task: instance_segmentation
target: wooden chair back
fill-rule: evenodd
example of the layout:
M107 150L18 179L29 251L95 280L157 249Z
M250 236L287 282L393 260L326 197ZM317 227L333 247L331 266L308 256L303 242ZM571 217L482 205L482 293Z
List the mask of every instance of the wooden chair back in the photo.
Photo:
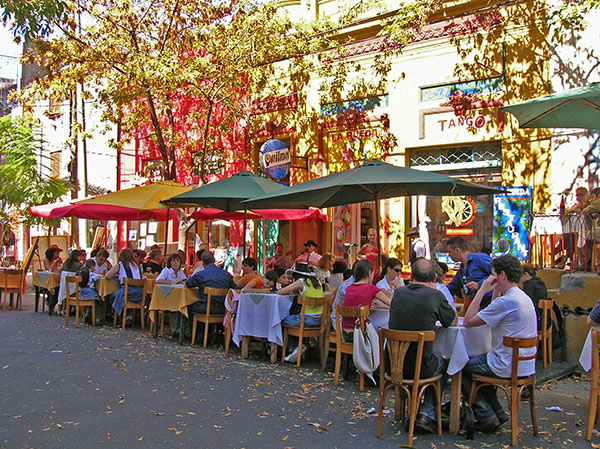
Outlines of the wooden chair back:
M304 329L304 319L306 311L306 306L315 307L322 307L322 317L320 327L320 333L324 333L326 318L325 320L324 314L326 313L327 305L329 301L326 297L318 298L311 298L304 296L298 296L297 300L301 307L301 313L300 332L302 333Z
M538 341L538 337L526 338L519 338L506 336L502 338L504 346L512 348L511 375L511 383L516 384L518 380L518 364L520 361L535 360L538 351L535 351L532 355L526 356L520 356L520 348L530 348L532 347L537 348Z
M70 276L66 276L65 283L65 287L66 297L68 298L72 296L78 298L79 296L79 283L83 281L81 276L72 276L68 275ZM75 285L75 290L72 294L70 291L70 284L71 284L74 283Z
M207 296L207 307L206 316L210 315L210 312L211 300L213 296L218 297L226 297L227 294L229 290L230 289L224 288L205 287L204 292Z
M9 294L17 294L17 301L19 310L22 310L22 299L23 285L24 271L21 269L4 269L0 271L0 301L2 293L4 294L4 307L5 311L9 300L8 297ZM12 304L12 297L11 302Z
M123 279L124 289L124 296L125 300L127 300L128 294L128 287L145 287L146 285L146 280L144 279L137 279L125 278ZM146 293L145 288L144 289L143 296ZM143 299L141 302L143 303Z
M359 321L360 328L364 333L365 325L365 320L370 314L370 309L365 306L344 306L337 304L336 307L336 312L335 317L337 323L341 323L341 318L351 318L355 320L358 319ZM342 330L341 325L336 325L336 342L341 343L343 342L342 335Z
M416 357L415 361L414 374L411 380L418 384L420 377L424 343L435 339L435 331L403 331L386 329L381 327L379 329L379 339L380 359L384 365L386 341L387 341L387 349L389 356L391 383L398 385L405 383L405 378L403 368L406 355L411 345L416 344ZM382 377L386 374L383 366L380 371Z
M542 344L543 358L543 367L546 368L548 362L552 364L552 320L551 316L553 305L553 299L542 299L538 301L538 308L542 310L542 329L540 332L540 340Z
M76 275L72 276L68 274L65 278L65 288L66 296L64 304L65 306L65 326L69 324L70 307L75 306L75 312L76 328L80 327L79 326L80 308L88 306L91 307L92 319L92 325L95 325L95 298L80 298L79 293L79 285L82 281L82 277ZM70 284L75 284L75 291L71 293L70 288Z

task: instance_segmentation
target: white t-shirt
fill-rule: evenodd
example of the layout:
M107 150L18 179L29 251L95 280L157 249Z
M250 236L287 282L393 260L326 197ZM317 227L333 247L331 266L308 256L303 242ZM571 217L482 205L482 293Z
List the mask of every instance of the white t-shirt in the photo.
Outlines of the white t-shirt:
M445 284L438 282L435 285L437 290L442 292L445 296L449 304L454 310L456 313L456 309L454 297L453 297L448 288Z
M394 289L392 286L390 286L385 276L381 279L381 280L377 282L376 287L380 288L379 289L387 290L392 293L393 293Z
M134 263L129 263L129 267L131 271L133 280L134 279L142 279L141 272L139 266ZM123 263L119 262L119 268L118 277L120 282L123 283L123 279L127 277L127 274L124 267Z
M478 312L478 316L492 328L492 347L487 356L487 362L492 371L498 376L504 378L509 378L511 374L512 349L503 345L503 336L511 337L532 338L537 336L537 324L536 313L531 299L518 287L512 287L504 295L493 300L487 308ZM535 358L533 359L519 362L518 369L518 376L528 376L535 373ZM536 347L521 349L520 356L530 356L536 354Z
M177 275L174 274L173 269L169 267L164 267L155 280L156 281L162 280L163 281L167 281L172 283L176 283L176 282L181 280L185 281L187 279L181 269L178 270Z

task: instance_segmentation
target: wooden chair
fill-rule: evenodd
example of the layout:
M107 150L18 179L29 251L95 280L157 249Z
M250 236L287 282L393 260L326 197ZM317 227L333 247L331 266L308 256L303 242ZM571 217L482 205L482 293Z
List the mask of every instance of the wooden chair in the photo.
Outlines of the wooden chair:
M600 431L600 405L598 399L600 395L600 362L599 360L600 330L593 328L592 327L591 332L592 343L591 348L592 353L591 356L592 363L590 385L590 393L586 426L585 440L591 441L594 425L596 423Z
M437 405L436 411L439 436L442 432L441 405L441 391L440 382L442 374L427 378L420 379L424 343L435 339L435 331L407 331L391 330L379 327L380 373L380 388L379 409L377 429L377 438L381 435L382 418L387 393L392 387L395 391L395 419L404 422L405 418L405 403L408 398L408 417L409 421L408 436L408 446L412 447L415 422L422 396L427 388L431 387L435 390ZM416 356L413 379L406 379L403 372L405 356L411 345L416 345ZM385 358L386 346L389 356L389 374L386 373Z
M124 292L124 303L122 315L122 329L125 329L126 325L127 310L131 309L135 310L136 309L140 310L141 324L142 331L144 328L144 314L145 308L146 288L145 290L146 280L144 279L137 279L123 278ZM134 302L128 301L128 291L129 287L142 287L142 299L138 302ZM114 312L113 323L116 328L117 314Z
M553 305L553 299L538 300L538 308L542 310L542 319L543 327L541 331L538 331L538 337L542 347L543 361L543 367L546 368L548 363L552 364L552 321L551 316ZM546 323L551 323L547 328Z
M328 298L311 298L303 296L298 296L298 304L302 305L301 312L301 317L300 326L295 326L286 324L282 324L283 334L283 347L281 361L283 363L285 358L285 354L289 335L296 336L299 338L298 354L296 366L300 368L301 360L302 344L304 338L319 337L319 349L321 360L323 356L324 331L326 318L325 315L327 310ZM321 323L319 327L305 327L304 324L305 311L307 306L318 307L322 307Z
M18 310L22 310L22 295L24 270L20 269L4 269L6 270L1 270L0 279L4 280L0 284L0 295L4 294L4 310L6 310L9 299L8 295L10 295L10 301L11 305L15 310L18 306ZM17 295L16 304L12 305L14 293Z
M87 307L91 307L92 319L92 325L95 326L95 298L80 298L79 293L79 284L82 280L81 276L67 276L65 284L66 297L64 301L65 305L65 324L67 327L69 323L70 307L75 306L75 327L78 328L79 324L80 308ZM70 291L70 284L75 283L75 290L72 294ZM81 315L83 319L83 313Z
M334 301L329 301L327 307L327 312L325 315L324 338L322 358L322 370L325 371L328 358L330 351L336 350L336 333L335 329L332 329L331 314L331 308L330 304Z
M225 301L225 309L226 309L224 322L227 322L228 324L225 328L225 354L228 354L228 352L234 329L235 325L236 316L229 311L233 308L232 300L233 302L233 290L230 289L227 293Z
M225 315L224 314L216 315L210 315L211 300L212 296L221 297L225 297L230 289L220 289L212 287L205 287L204 292L207 296L207 304L206 313L201 314L197 313L193 313L193 320L191 344L194 345L196 335L197 323L201 322L205 323L203 347L206 349L208 337L208 329L210 324L223 323Z
M344 341L342 337L343 332L340 323L342 317L349 318L355 320L359 317L361 331L364 332L365 326L365 318L370 315L370 311L368 307L364 306L360 306L360 315L358 306L343 306L338 304L336 307L336 312L335 317L337 325L335 331L336 359L335 360L334 385L337 386L338 384L341 365L342 354L353 355L353 343ZM359 371L359 388L361 392L364 391L364 374Z
M471 407L476 395L477 390L484 386L495 386L501 388L507 396L511 421L511 445L516 447L518 439L518 433L517 416L521 394L525 387L529 388L530 392L530 396L529 401L534 435L538 435L534 396L535 384L535 374L523 377L518 377L518 361L535 360L537 351L529 356L520 356L519 350L523 348L537 348L538 342L538 337L528 338L518 338L505 336L503 339L503 345L512 348L511 378L493 378L481 375L474 374L472 378L472 386L469 398L469 404Z

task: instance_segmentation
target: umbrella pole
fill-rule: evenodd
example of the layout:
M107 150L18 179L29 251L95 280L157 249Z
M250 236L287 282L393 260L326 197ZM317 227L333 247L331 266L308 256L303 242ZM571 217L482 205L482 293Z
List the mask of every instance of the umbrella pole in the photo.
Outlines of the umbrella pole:
M242 235L243 243L243 255L242 259L246 258L246 237L247 217L247 207L248 206L244 205L244 214L243 233L243 237Z
M376 226L375 227L377 235L377 244L378 256L377 261L378 267L376 267L379 271L381 268L381 261L382 259L380 237L380 225L379 202L379 194L375 192L375 222Z
M169 223L169 218L170 208L167 208L166 220L165 229L165 241L164 256L166 260L167 254L168 237Z

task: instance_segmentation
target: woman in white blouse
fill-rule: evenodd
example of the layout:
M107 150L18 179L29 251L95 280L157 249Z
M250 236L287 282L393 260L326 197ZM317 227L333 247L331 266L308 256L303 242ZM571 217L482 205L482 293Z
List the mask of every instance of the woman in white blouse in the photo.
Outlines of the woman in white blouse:
M142 274L141 267L135 262L133 251L129 248L124 248L119 254L118 259L118 263L113 266L105 275L108 280L118 276L121 286L114 294L112 306L116 314L121 317L124 305L124 288L123 279L127 278L134 279L142 279ZM143 295L143 287L139 286L131 286L128 291L128 301L135 302L141 302Z
M402 270L402 263L398 259L394 258L389 258L382 271L383 277L376 285L379 289L390 291L388 292L393 293L396 288L400 288L404 285L402 281L399 276Z
M178 253L174 253L168 258L167 265L160 273L155 280L156 283L161 284L180 284L184 283L187 279L181 268L182 263L180 255Z

